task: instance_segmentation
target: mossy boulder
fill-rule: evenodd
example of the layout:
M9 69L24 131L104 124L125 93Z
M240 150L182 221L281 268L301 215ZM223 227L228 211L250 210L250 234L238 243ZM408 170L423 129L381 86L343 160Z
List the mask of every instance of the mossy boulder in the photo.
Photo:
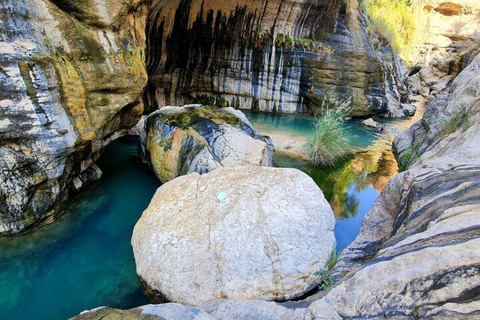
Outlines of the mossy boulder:
M272 166L273 146L269 138L262 135L257 131L241 112L231 108L221 108L196 105L189 105L182 107L165 107L149 116L146 120L144 130L141 136L141 142L145 160L151 167L161 182L166 182L182 175L194 172L203 174L218 168L250 165L261 166Z

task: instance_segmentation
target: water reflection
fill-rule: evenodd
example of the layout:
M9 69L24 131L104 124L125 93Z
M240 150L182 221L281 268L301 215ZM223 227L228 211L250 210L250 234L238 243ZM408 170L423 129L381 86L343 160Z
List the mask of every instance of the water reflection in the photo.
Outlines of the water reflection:
M387 183L398 171L398 166L392 153L389 149L389 142L384 140L379 140L366 150L358 151L355 153L354 157L339 164L333 168L321 168L312 166L307 162L284 153L275 153L275 162L277 167L289 167L296 168L305 172L317 183L322 190L327 200L331 205L336 217L345 219L358 216L360 203L364 200L360 193L368 188L372 188L376 197L383 190ZM373 197L370 193L368 197Z

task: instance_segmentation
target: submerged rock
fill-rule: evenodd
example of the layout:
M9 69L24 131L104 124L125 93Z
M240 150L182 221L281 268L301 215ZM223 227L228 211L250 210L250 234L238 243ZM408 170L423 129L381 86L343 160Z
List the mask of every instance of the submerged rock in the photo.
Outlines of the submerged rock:
M379 123L375 121L371 118L367 119L363 121L362 122L363 125L374 128L378 128L380 127L380 123Z
M222 167L229 167L249 165L264 166L272 166L273 146L269 138L261 135L249 122L242 112L230 108L204 107L197 105L192 105L181 107L164 107L150 115L146 121L145 130L141 135L141 144L146 160L162 183L182 175L194 172L203 174Z
M168 300L194 306L223 299L240 299L283 300L295 298L313 289L320 281L313 273L324 267L335 244L334 229L335 222L333 213L321 191L312 179L298 170L257 167L221 168L205 175L192 174L178 178L165 184L159 188L151 203L136 225L133 233L132 242L138 274L150 292Z
M402 103L401 106L403 111L406 117L407 116L414 116L417 110L417 109L414 105L405 103Z

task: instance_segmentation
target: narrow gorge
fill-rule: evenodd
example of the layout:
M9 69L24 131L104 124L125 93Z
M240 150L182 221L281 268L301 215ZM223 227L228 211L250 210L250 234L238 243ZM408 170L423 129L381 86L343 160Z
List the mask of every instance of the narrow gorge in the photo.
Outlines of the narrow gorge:
M0 319L278 319L473 319L480 316L479 191L480 144L480 4L475 0L261 0L218 1L214 0L1 0L0 5L0 252ZM28 303L27 294L39 298Z

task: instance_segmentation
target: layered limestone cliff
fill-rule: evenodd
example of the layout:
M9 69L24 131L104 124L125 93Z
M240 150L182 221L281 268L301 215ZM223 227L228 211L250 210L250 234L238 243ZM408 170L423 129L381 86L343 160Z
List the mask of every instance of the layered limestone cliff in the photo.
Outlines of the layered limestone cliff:
M116 1L92 0L78 1L56 0L1 0L0 5L0 235L22 232L40 223L54 218L59 212L59 205L88 182L98 178L102 174L94 163L103 147L137 122L143 111L141 97L147 78L144 62L145 30L147 12L144 1Z
M208 102L240 108L273 112L316 112L315 107L328 96L338 100L351 100L353 116L363 116L382 113L392 116L404 116L399 102L405 89L398 77L400 67L392 52L384 50L380 53L373 49L366 31L364 19L358 8L358 0L313 0L261 1L243 0L239 1L189 0L157 0L153 3L147 27L147 63L150 79L146 96L150 108L155 109L161 106Z
M480 240L480 145L477 140L480 130L480 56L477 56L429 106L423 119L406 132L396 138L394 145L400 156L401 164L409 169L392 179L363 222L360 234L355 241L344 253L336 269L339 274L345 274L345 280L330 292L323 301L333 304L340 316L361 316L379 317L393 315L405 317L430 317L459 319L478 316L480 309L478 292L480 285L480 258L478 245Z

